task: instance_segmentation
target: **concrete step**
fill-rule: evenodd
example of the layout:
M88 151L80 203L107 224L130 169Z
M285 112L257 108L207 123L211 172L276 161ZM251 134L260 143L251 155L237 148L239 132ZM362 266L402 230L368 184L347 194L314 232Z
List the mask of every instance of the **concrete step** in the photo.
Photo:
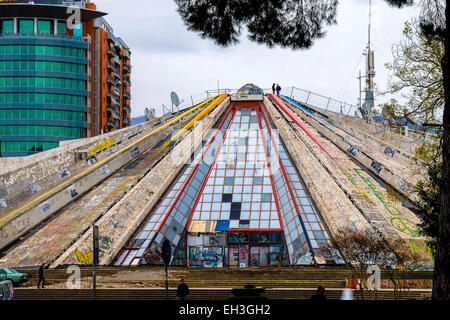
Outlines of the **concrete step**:
M92 289L24 289L18 288L15 292L15 300L91 300L93 296ZM96 293L97 300L165 300L165 291L163 288L151 289L98 289ZM315 293L316 289L268 289L264 295L271 299L309 299ZM193 288L189 297L190 300L224 300L231 295L231 289L197 289ZM407 292L403 292L401 299L422 299L432 292L428 290L414 290ZM395 300L395 296L393 290L381 290L377 292L377 300ZM340 299L343 290L334 288L325 290L327 299ZM175 288L169 288L169 299L176 300L176 292ZM374 300L376 295L372 292L365 292L365 300ZM355 291L354 296L355 299L361 299L361 295Z

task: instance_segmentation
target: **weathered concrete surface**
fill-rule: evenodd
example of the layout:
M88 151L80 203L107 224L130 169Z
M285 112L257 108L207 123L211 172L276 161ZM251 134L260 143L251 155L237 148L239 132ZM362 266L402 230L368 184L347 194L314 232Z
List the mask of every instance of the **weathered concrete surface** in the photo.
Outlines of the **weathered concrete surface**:
M414 175L411 167L407 167L394 161L385 154L366 146L364 143L357 143L354 137L348 137L340 130L334 127L329 127L322 122L320 122L293 106L286 102L297 115L319 133L331 141L342 150L346 151L350 155L374 174L385 181L401 193L415 201L417 200L417 196L415 192L415 186L418 181L418 177Z
M166 154L165 153L155 156L156 148L147 151L137 160L126 166L84 196L65 207L63 212L23 242L6 254L0 261L3 267L17 267L36 266L43 263L48 264L55 260L59 256L97 220L134 186L152 167L157 160Z
M382 149L390 146L399 154L403 153L404 157L411 159L415 152L416 148L420 146L426 137L422 134L409 131L407 136L392 132L390 127L375 123L369 123L364 120L363 119L339 113L328 111L324 109L306 104L309 107L327 116L327 121L356 137L363 139L373 147Z
M425 264L432 264L432 258L425 248L425 238L418 236L417 226L420 222L419 218L411 211L402 205L403 198L391 191L389 186L373 178L366 169L360 167L347 152L341 150L332 142L319 134L315 128L306 123L307 126L319 139L336 158L335 162L326 154L299 128L289 119L282 119L279 111L274 109L273 105L266 104L270 114L275 116L276 125L283 140L299 170L314 200L333 234L338 233L341 228L351 227L353 221L357 230L363 230L355 221L359 222L369 230L373 229L376 233L393 245L400 238L407 248L416 252L418 260ZM339 219L345 216L349 217L342 224ZM352 217L347 213L338 212L342 210L352 212ZM308 149L309 153L300 151L304 148ZM333 205L337 198L340 204ZM298 157L295 153L304 155ZM350 204L344 200L349 200ZM340 224L335 224L336 220ZM329 199L326 198L329 193Z
M118 202L105 214L95 223L99 228L101 248L100 252L100 264L105 265L110 264L128 240L160 198L189 158L194 150L202 143L201 139L216 122L230 103L230 99L226 98L211 112L203 118L202 126L197 126L175 146L173 150L165 157ZM50 267L55 267L68 264L79 263L75 255L75 251L86 253L92 251L92 227L54 262Z
M152 147L169 134L180 128L192 117L202 109L200 108L191 114L187 114L165 127L157 127L162 129L144 139L140 138L132 149L129 144L125 145L121 145L122 149L116 153L102 160L95 163L77 175L70 175L66 177L54 188L22 203L24 205L12 211L1 212L0 219L0 248L4 247L40 223L66 205L86 192L91 188L107 178L126 164L133 160L139 153ZM75 193L71 192L75 189Z
M64 169L68 170L69 174L73 176L89 167L90 163L86 160L89 156L88 152L94 147L113 138L116 144L95 153L95 160L100 161L109 156L133 141L152 131L160 124L168 121L175 116L168 116L157 120L147 122L95 137L84 139L65 141L64 146L36 154L28 157L12 158L0 158L0 198L4 200L7 204L7 208L0 208L0 216L11 211L20 206L22 201L28 201L33 198L58 185L62 180L59 172ZM18 169L16 165L9 166L10 162L22 164Z

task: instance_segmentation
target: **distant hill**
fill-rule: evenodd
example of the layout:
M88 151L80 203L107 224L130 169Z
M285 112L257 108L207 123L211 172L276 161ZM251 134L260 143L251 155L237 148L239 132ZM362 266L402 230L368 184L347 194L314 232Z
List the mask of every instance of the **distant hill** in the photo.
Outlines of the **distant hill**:
M131 125L135 125L140 123L145 122L145 116L143 115L141 116L135 117L130 119L131 123Z

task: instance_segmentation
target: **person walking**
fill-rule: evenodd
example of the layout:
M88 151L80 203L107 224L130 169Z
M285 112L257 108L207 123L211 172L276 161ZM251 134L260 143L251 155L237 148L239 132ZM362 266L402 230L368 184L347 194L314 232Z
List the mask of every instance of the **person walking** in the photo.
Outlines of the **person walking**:
M318 286L316 294L314 294L311 298L311 300L318 300L316 301L326 300L325 292L325 288L322 286Z
M273 94L275 94L276 89L275 84L276 83L273 83L272 88Z
M177 288L177 296L179 300L187 300L187 298L190 292L189 289L188 285L185 284L184 279L182 279L181 278L180 283Z
M45 282L44 271L45 264L43 262L39 268L39 273L38 271L39 278L37 288L40 288L41 280L42 282L42 288L45 288L46 280Z
M278 83L276 88L277 96L280 96L281 88Z

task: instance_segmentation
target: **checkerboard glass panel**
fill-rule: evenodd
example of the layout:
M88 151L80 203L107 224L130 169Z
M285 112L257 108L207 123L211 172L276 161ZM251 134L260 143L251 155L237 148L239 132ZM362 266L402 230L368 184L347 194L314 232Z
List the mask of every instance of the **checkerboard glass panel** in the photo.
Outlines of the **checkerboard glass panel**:
M281 228L274 196L257 115L256 109L243 107L237 109L214 165L193 215L193 221L229 221L229 229L236 231L249 230L277 230Z

